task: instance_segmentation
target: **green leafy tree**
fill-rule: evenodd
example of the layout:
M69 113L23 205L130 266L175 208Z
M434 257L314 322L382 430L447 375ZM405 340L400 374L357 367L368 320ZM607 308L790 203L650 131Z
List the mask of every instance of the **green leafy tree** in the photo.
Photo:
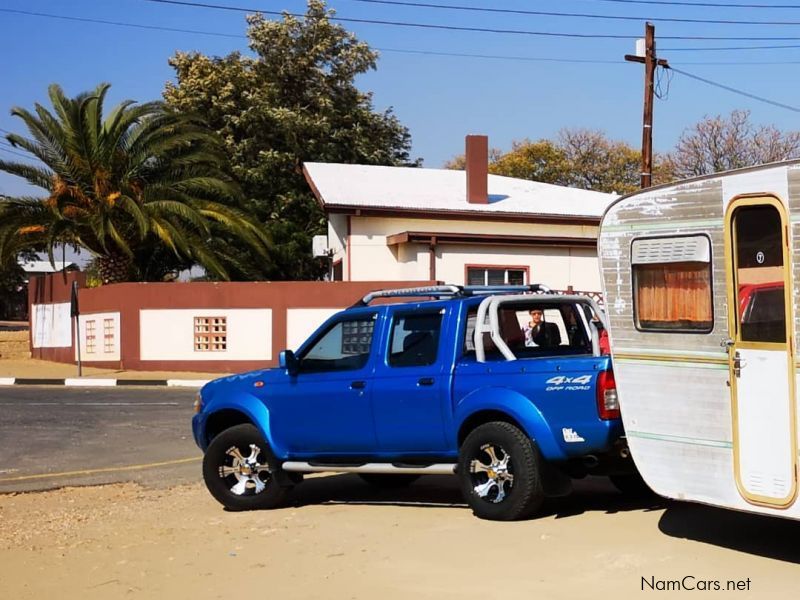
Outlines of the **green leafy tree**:
M196 118L167 109L163 103L155 102L137 105L132 101L123 101L104 118L103 105L109 84L102 84L92 91L68 99L58 85L49 86L49 94L54 113L37 103L34 112L15 107L11 113L23 121L31 137L9 134L6 139L15 147L33 154L44 166L0 160L0 170L19 176L47 192L47 197L9 197L0 202L0 261L7 261L22 250L47 251L52 263L54 248L64 244L86 249L93 255L102 283L136 280L160 280L170 273L197 263L219 278L228 279L229 268L236 267L227 257L209 248L209 239L228 236L242 241L258 260L266 260L268 238L261 227L234 206L240 192L223 171L225 159L216 136Z
M536 142L525 140L521 142L513 142L511 151L498 157L490 167L489 172L500 175L548 183L557 183L565 186L566 176L568 172L567 158L563 149L553 142L548 140L540 140Z
M24 312L24 308L27 298L24 293L25 289L25 274L23 270L15 260L10 260L0 265L0 320L17 320Z
M325 232L325 218L301 171L305 161L390 165L409 165L410 135L389 109L383 112L373 110L372 95L355 87L354 78L376 68L377 52L329 19L333 15L321 0L310 0L303 19L285 14L281 20L267 20L261 15L247 16L249 45L253 57L236 52L224 57L211 57L198 53L177 53L169 62L176 72L176 83L167 83L164 96L169 105L179 110L203 114L222 138L232 164L232 172L245 193L249 208L266 226L274 242L270 262L263 262L261 276L270 279L312 279L321 276L320 265L311 258L311 236Z
M626 193L639 189L641 157L639 152L623 142L609 140L602 131L582 129L563 129L555 140L541 139L537 141L526 140L513 142L511 151L504 153L496 151L490 153L489 171L494 174L590 190L606 192ZM464 169L464 159L462 154L445 163L445 168Z

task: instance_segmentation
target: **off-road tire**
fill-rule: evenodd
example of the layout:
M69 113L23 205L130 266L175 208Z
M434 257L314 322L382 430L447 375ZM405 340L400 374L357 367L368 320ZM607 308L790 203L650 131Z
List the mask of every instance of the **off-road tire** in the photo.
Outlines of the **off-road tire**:
M275 474L279 472L280 466L257 428L251 424L240 424L225 430L214 438L207 448L203 461L203 477L209 491L214 498L229 510L237 511L275 508L281 504L289 488L279 485ZM241 456L247 458L254 453L251 444L259 449L256 460L260 468L267 467L269 472L262 470L256 474L264 484L264 489L257 493L252 479L247 484L242 494L233 493L232 488L239 482L240 476L234 474L222 475L221 468L231 471L235 470L235 458L228 452L237 447Z
M481 425L470 432L461 446L459 454L458 473L461 488L465 499L477 517L488 520L509 521L522 519L533 515L540 507L545 497L542 479L542 459L533 442L518 428L510 423L498 421ZM513 481L502 501L494 502L499 493L494 494L494 498L480 496L475 488L482 478L481 473L475 473L471 470L472 462L477 460L483 463L489 456L484 450L489 446L501 449L504 455L509 454L508 468L513 477Z

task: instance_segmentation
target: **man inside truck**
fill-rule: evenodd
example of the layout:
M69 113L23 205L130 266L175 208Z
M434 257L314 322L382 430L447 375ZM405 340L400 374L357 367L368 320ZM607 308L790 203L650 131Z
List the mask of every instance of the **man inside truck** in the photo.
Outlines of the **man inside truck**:
M534 308L529 311L530 320L524 328L526 346L535 346L548 348L558 346L561 342L561 336L557 324L544 321L544 313L542 309L538 308Z

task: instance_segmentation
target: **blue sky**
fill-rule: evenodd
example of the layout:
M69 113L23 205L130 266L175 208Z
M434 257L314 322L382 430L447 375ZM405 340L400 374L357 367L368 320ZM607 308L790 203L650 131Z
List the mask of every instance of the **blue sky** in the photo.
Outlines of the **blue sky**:
M643 66L622 61L623 54L635 52L633 39L568 38L436 30L356 23L342 24L381 52L377 70L358 78L359 88L373 91L376 109L392 107L413 136L413 156L423 158L425 167L439 167L449 158L462 152L466 133L488 133L491 146L507 150L515 139L553 137L563 127L589 127L640 147L643 82ZM127 98L143 101L159 98L165 82L174 76L166 61L177 49L219 55L246 49L244 13L167 5L139 0L3 0L2 9L213 32L242 38L158 31L0 12L3 34L0 38L0 129L22 132L19 121L8 114L12 106L32 107L35 101L46 103L47 84L58 82L72 95L107 80L113 85L109 99L112 104ZM354 0L330 0L339 17L559 33L643 36L645 19L655 21L659 55L684 71L789 105L800 105L794 61L800 61L800 49L729 51L679 51L673 49L784 44L800 46L800 10L675 6L602 0L428 0L436 4L637 17L631 21L568 17L496 14L392 5ZM754 122L799 130L798 113L733 94L675 73L666 100L656 100L654 136L655 151L671 150L683 129L707 115L726 114L735 108L751 109ZM215 4L276 11L304 12L305 0L210 0ZM739 25L676 23L663 18L796 21L796 25ZM709 41L669 40L666 36L797 37L797 41ZM0 193L17 194L26 190L15 178L0 174ZM495 59L406 53L397 50L503 56ZM791 3L787 0L748 0L750 4ZM0 144L3 159L15 159L6 145Z

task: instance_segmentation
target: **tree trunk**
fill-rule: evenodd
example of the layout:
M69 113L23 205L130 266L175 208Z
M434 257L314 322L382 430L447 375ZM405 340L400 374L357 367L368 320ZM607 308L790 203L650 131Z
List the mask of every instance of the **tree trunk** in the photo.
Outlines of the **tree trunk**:
M131 270L132 262L131 258L123 254L111 254L97 257L97 264L100 277L103 285L117 283L127 282L131 280Z

